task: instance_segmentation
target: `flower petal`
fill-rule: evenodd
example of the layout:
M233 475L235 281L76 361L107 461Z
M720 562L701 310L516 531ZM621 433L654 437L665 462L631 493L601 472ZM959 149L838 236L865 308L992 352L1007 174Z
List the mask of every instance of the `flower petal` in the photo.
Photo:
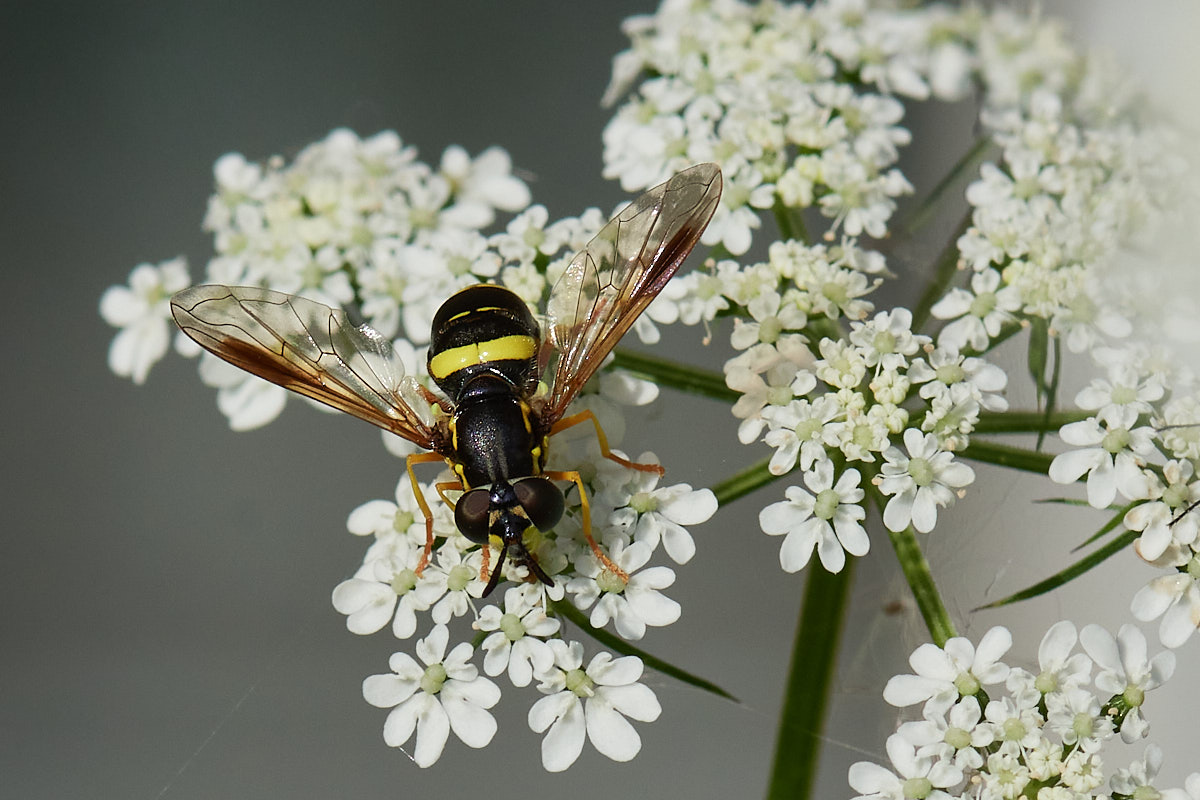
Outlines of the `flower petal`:
M415 762L422 767L429 767L440 758L449 735L450 725L448 716L442 705L432 696L421 694L418 698L428 698L427 702L423 703L423 708L416 718L417 724L417 738L416 747L412 755Z
M582 750L586 728L582 702L570 692L563 692L559 693L567 703L556 715L557 718L542 741L541 749L543 766L548 772L557 772L565 770L577 760ZM539 732L539 726L533 724L535 715L542 716L553 705L546 705L542 711L538 711L538 707L546 703L552 697L548 697L538 701L530 712L531 727Z
M494 705L499 699L500 693L494 683L480 679L469 684L464 684L457 682L448 682L439 695L451 728L459 739L472 748L485 747L492 739L498 727L494 717L484 708ZM488 703L486 698L480 698L480 694L487 694L482 687L491 687L495 695Z
M587 702L586 715L586 727L589 740L598 751L612 760L622 762L631 760L640 750L641 744L640 737L632 725L606 701L598 695Z

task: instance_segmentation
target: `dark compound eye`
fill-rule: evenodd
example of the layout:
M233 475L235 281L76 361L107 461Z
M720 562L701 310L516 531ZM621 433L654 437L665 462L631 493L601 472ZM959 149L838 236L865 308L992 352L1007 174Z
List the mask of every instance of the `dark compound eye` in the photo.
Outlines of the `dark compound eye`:
M513 483L513 489L522 507L530 521L539 531L548 531L561 519L565 507L563 493L548 479L541 477L529 477Z
M490 494L488 490L476 488L469 491L462 495L455 505L455 523L459 530L471 541L482 544L488 540L490 515L489 511L490 501Z

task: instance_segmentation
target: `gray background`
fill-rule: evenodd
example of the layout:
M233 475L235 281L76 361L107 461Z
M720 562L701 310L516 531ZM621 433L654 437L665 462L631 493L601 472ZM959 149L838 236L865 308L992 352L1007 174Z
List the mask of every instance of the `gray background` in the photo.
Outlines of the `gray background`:
M640 726L644 752L630 765L615 765L589 749L566 775L544 774L524 715L535 694L507 691L494 745L478 753L452 740L438 765L422 771L381 741L384 713L360 700L361 678L384 670L394 642L385 634L356 638L329 604L329 591L359 563L364 543L344 532L346 514L362 501L391 496L401 470L370 427L290 405L281 421L255 433L232 435L188 362L171 357L139 388L108 373L104 357L112 334L96 313L100 293L137 263L186 254L198 278L211 246L199 227L216 157L233 149L256 159L295 151L343 124L366 134L392 127L434 164L447 144L505 146L553 218L621 200L619 188L601 180L599 135L609 112L598 107L612 55L625 46L618 22L646 4L396 3L209 3L5 4L0 13L0 239L4 308L4 530L0 545L0 798L298 798L489 794L497 796L759 796L770 764L777 708L803 578L779 571L776 541L758 532L755 510L783 494L774 486L695 530L700 551L670 592L685 608L679 624L650 633L641 645L724 686L744 699L738 707L650 674L665 711L659 723ZM982 469L979 491L948 515L928 545L958 618L974 606L1027 584L1068 561L1067 548L1079 540L1045 536L1081 517L1026 504L1056 490L999 471ZM860 564L822 776L824 797L846 796L845 767L862 758L878 759L893 718L877 697L922 634L910 608L884 613L904 596L885 539L873 529L873 553ZM674 480L708 486L767 452L736 445L733 421L719 405L667 392L656 406L631 413L627 447L657 450ZM1064 615L1083 623L1126 619L1128 597L1151 573L1120 557L1069 593L1001 613L973 615L963 630L975 636L998 621L1016 626L1028 659L1045 624ZM1168 748L1167 783L1181 784L1197 713L1195 640L1183 654L1174 698L1152 696L1151 714L1174 707L1180 734L1155 737ZM686 360L716 368L725 354L721 336L705 351L693 329L669 336L665 346ZM1104 16L1081 33L1129 46L1139 19ZM970 122L957 116L952 123L914 119L918 131L960 142ZM1139 66L1154 68L1173 48L1152 37ZM1197 28L1154 27L1155 37Z

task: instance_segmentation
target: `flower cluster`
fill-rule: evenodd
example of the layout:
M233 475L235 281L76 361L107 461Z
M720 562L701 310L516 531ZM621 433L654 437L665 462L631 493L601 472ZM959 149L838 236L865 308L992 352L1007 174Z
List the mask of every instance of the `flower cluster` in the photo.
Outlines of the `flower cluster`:
M658 325L731 324L724 373L740 442L771 448L765 471L790 483L758 516L764 533L781 537L780 566L795 573L816 557L832 573L871 548L864 522L873 503L894 534L927 533L976 477L964 456L987 459L984 418L1005 421L1007 375L981 356L1026 329L1040 401L1055 402L1049 342L1090 355L1100 372L1079 394L1048 476L1063 485L1084 480L1089 504L1114 511L1141 558L1165 570L1133 598L1134 617L1160 621L1161 642L1175 648L1191 637L1200 615L1200 384L1171 343L1198 341L1195 303L1182 295L1151 308L1145 298L1162 285L1124 269L1131 246L1154 236L1179 200L1177 143L1165 127L1147 121L1128 86L1071 46L1059 25L1007 11L847 0L811 3L666 0L655 13L626 20L631 48L617 57L607 100L619 104L603 134L605 174L633 192L699 161L716 161L724 172L724 194L700 241L714 249L704 267L672 279L635 325L644 343L658 341ZM661 712L636 656L587 652L563 631L566 618L634 640L679 618L682 609L667 593L676 575L658 556L683 565L696 550L688 528L715 513L716 495L687 485L659 486L660 473L602 458L594 437L556 436L546 468L582 475L555 530L526 535L526 547L554 585L531 582L530 569L460 535L447 502L432 502L434 542L428 545L423 503L454 482L448 473L425 485L402 478L392 500L371 500L349 515L350 532L373 538L359 569L332 594L352 633L390 632L416 649L392 655L389 672L364 681L364 698L389 712L383 737L425 767L439 759L451 732L472 748L492 740L501 679L540 694L527 713L548 771L566 769L588 741L607 757L626 761L641 749L632 721L652 722ZM272 288L347 309L391 340L408 373L420 376L434 311L453 291L481 280L506 285L537 311L568 262L606 222L597 208L555 222L515 175L505 151L493 147L474 158L451 146L433 168L391 132L364 139L341 129L289 161L220 158L205 224L216 242L207 280ZM1012 638L995 628L975 648L963 638L913 653L914 674L893 678L884 696L896 706L922 705L922 719L905 723L886 745L893 769L857 763L849 779L862 798L1008 798L1151 797L1161 754L1152 746L1126 769L1106 773L1107 742L1145 736L1144 697L1173 671L1171 652L1148 658L1141 632L1059 624L1043 639L1037 673L1001 663ZM916 192L899 165L906 100L959 100L974 94L979 101L978 139L951 173L979 170L966 191L966 212L918 306L880 310L872 294L902 268L869 242L909 231L893 224L900 197ZM168 297L190 281L178 259L139 267L101 300L102 316L119 331L109 352L112 371L140 382L169 348ZM286 393L205 355L199 370L235 430L266 424L280 414ZM623 422L618 406L651 402L657 386L609 370L577 399L618 443ZM493 569L514 583L498 601L481 597ZM756 242L767 223L779 231L775 242Z
M400 339L398 350L414 363L420 355L412 347L428 342L430 323L438 305L457 289L495 277L503 264L485 234L500 212L517 212L530 204L529 190L512 172L509 157L501 148L490 148L473 159L460 147L448 147L436 169L418 160L415 150L390 131L364 139L341 128L301 151L290 164L278 156L257 164L234 152L219 158L214 167L216 193L210 198L203 226L213 234L215 254L206 267L207 282L259 286L306 297L333 307L352 308L388 339ZM166 351L170 294L189 285L185 267L179 259L154 267L138 267L128 286L109 290L102 311L107 321L122 329L109 351L114 371L141 379ZM218 406L235 430L255 428L274 420L285 405L286 392L206 355L200 361L201 380L218 390ZM199 349L181 335L177 347L192 356Z
M951 638L942 649L929 643L918 648L909 659L915 673L895 676L887 684L883 698L896 707L920 706L921 719L902 723L885 745L892 768L862 761L851 766L848 779L859 800L926 798L930 800L997 800L1016 797L1073 800L1104 797L1169 797L1174 789L1161 793L1153 784L1163 756L1154 744L1127 767L1113 770L1111 741L1118 737L1128 745L1145 736L1149 726L1142 709L1148 693L1170 678L1175 666L1174 654L1168 650L1150 658L1143 633L1132 625L1123 626L1116 637L1100 626L1090 625L1080 631L1068 620L1052 625L1039 645L1036 672L1001 662L1012 643L1011 633L1000 626L987 631L976 648L967 638Z
M962 39L974 17L941 9L923 12L870 9L857 0L804 4L724 2L700 4L667 0L654 15L629 18L625 26L632 47L617 57L607 97L611 102L631 92L604 131L605 174L630 189L652 185L683 165L708 160L720 161L726 173L726 196L703 241L740 255L749 248L754 230L760 227L759 211L776 207L797 211L814 207L848 235L883 236L898 199L913 188L896 166L899 148L910 141L910 133L899 125L905 106L894 96L960 98L968 90L972 59Z
M1193 506L1200 500L1200 481L1195 478L1200 455L1200 388L1190 370L1175 360L1158 358L1145 347L1130 342L1124 346L1097 349L1096 360L1104 365L1104 377L1094 379L1075 396L1075 404L1091 416L1062 426L1060 437L1073 448L1057 456L1051 464L1050 478L1064 484L1086 479L1088 503L1097 508L1115 508L1117 500L1129 501L1116 512L1125 529L1136 535L1134 550L1140 558L1167 571L1144 586L1133 598L1132 611L1137 620L1148 621L1161 617L1160 640L1166 646L1179 647L1196 631L1200 612L1200 519Z
M654 693L638 681L643 666L637 657L597 653L584 666L584 644L562 637L561 617L581 613L596 629L610 625L626 640L641 639L647 629L677 621L681 607L664 593L676 580L672 568L655 562L661 550L678 565L690 560L696 548L685 526L704 522L717 510L714 494L682 484L659 486L661 469L634 469L602 458L594 436L556 435L544 466L547 470L577 472L586 497L570 490L565 516L552 531L526 533L525 547L555 585L534 584L527 565L500 560L498 548L474 544L459 532L446 502L427 503L433 516L434 547L427 549L426 518L416 494L435 499L454 478L447 471L437 484L414 485L401 478L394 500L366 502L347 521L352 533L374 537L359 569L333 591L333 602L352 632L366 635L388 627L398 640L419 638L414 655L395 653L390 674L373 676L364 683L364 697L375 706L392 708L383 733L388 744L402 748L417 734L412 758L423 767L437 761L451 732L471 747L485 746L496 730L488 710L500 700L501 689L489 679L504 673L518 689L535 682L544 697L530 710L530 726L545 735L542 758L547 770L563 770L579 757L585 732L598 751L623 761L637 754L641 740L626 720L651 721L660 713ZM204 224L214 235L216 254L207 267L208 281L276 289L354 311L391 343L404 371L421 379L432 318L438 306L457 289L489 279L508 286L538 311L567 262L606 222L598 209L553 223L512 172L507 154L493 147L472 161L459 147L448 148L437 170L425 164L391 132L362 139L338 129L288 163L276 158L259 165L231 153L215 165L217 186ZM141 381L169 343L169 296L189 283L186 266L180 259L133 270L128 287L113 287L104 295L100 311L111 324L122 328L109 353L114 371ZM267 424L282 410L286 392L205 354L199 369L205 382L218 388L218 404L236 430ZM609 371L582 392L575 402L601 422L612 445L619 443L624 427L620 405L644 405L657 397L656 385ZM519 586L491 603L481 597L493 571ZM449 645L456 619L468 618L483 640ZM399 456L412 452L411 443L384 433L385 446ZM503 229L484 235L499 211L519 211ZM641 462L657 466L654 454L645 453ZM599 550L587 543L588 530L600 544ZM481 654L483 677L471 659Z
M865 517L863 470L887 501L883 521L892 530L932 531L939 508L947 506L974 478L971 468L955 460L953 452L964 448L981 412L1006 410L1004 371L979 358L965 356L951 346L934 346L929 337L912 332L912 313L903 308L878 313L865 297L886 272L883 257L848 239L836 246L808 246L792 240L771 244L768 261L741 268L728 261L718 262L709 276L693 272L679 299L663 298L685 309L688 299L705 295L712 317L727 309L739 309L730 337L731 347L741 352L724 364L726 384L741 395L731 410L741 421L737 435L744 444L761 440L775 450L768 467L773 475L785 475L799 467L808 490L794 485L785 490L787 501L766 506L759 518L764 532L786 537L780 554L783 568L791 573L804 567L815 547L826 569L839 571L846 553L863 556L870 545L859 522ZM842 319L849 321L847 335L828 336Z
M1149 223L1160 218L1172 196L1170 176L1182 171L1164 130L1156 127L1141 129L1126 121L1087 125L1080 117L1081 111L1050 90L1034 92L1028 108L983 115L993 142L1002 149L1000 160L982 165L979 179L969 186L966 197L972 208L970 224L958 242L963 264L974 272L969 288L955 289L932 308L935 316L949 321L938 341L957 347L984 350L1007 324L1023 319L1043 321L1060 334L1071 352L1083 352L1108 338L1128 336L1132 325L1117 298L1103 296L1104 278L1120 248L1130 242L1132 235L1147 236Z
M491 679L504 674L515 688L525 688L534 680L543 697L530 708L529 723L534 732L547 732L542 749L543 766L554 772L569 767L581 753L585 730L595 749L615 760L630 760L640 749L640 738L625 718L652 722L661 712L653 691L639 682L643 664L635 655L616 658L602 650L583 667L584 643L562 637L563 602L588 613L590 624L599 628L611 623L621 637L636 641L651 627L667 626L679 619L680 605L662 593L674 583L676 573L666 565L649 566L661 543L669 558L683 564L695 549L685 526L705 521L717 510L710 490L693 491L687 484L658 487L658 474L615 465L598 469L586 486L592 501L589 514L611 564L601 562L583 537L583 509L578 498L570 502L563 522L527 545L555 586L531 583L527 567L508 562L497 566L498 549L473 544L458 532L445 504L433 506L436 547L428 566L420 571L425 545L425 519L408 478L399 482L394 500L373 500L352 511L347 524L353 534L374 537L358 571L334 589L333 602L354 634L372 634L388 626L396 639L411 639L427 618L434 627L415 647L423 667L405 652L392 655L392 674L371 676L364 684L364 697L374 705L391 709L383 733L388 745L402 747L417 733L413 759L427 767L439 758L450 731L473 748L488 744L497 726L487 710L500 700L501 690ZM487 635L478 643L460 642L446 655L451 625L459 617L471 617L473 629ZM517 586L506 591L501 602L481 600L490 569L501 569ZM572 456L570 447L552 450L554 468L578 468L591 456ZM484 678L471 659L481 650ZM420 485L422 495L436 491L433 485Z

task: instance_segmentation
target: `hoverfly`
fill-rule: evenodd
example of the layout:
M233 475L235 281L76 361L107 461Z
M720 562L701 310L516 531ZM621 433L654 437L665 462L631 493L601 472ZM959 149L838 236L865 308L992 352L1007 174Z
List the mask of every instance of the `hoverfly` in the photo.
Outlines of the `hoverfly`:
M434 541L432 513L418 485L414 464L445 460L456 479L435 485L441 499L454 509L455 524L468 540L485 546L481 579L486 578L490 539L500 546L498 562L487 581L484 597L496 587L506 555L543 583L554 584L524 544L527 530L550 531L564 513L565 499L554 480L573 482L580 491L582 527L589 546L606 567L623 574L599 548L592 536L587 498L579 472L544 470L549 437L576 424L592 422L604 456L634 469L661 472L660 466L633 463L610 452L599 422L589 410L567 417L568 406L619 340L671 278L702 235L718 203L723 182L717 165L706 163L689 168L643 194L608 222L571 262L550 293L546 314L546 337L524 301L505 287L481 284L464 288L445 301L433 319L427 370L446 397L439 397L404 375L388 341L366 325L354 326L343 312L301 297L261 288L201 285L178 292L171 300L172 315L183 332L217 356L257 376L381 427L429 451L408 456L406 468L426 524L426 545L416 573L427 566ZM415 409L406 396L429 403L432 421ZM546 392L537 391L544 374L549 381ZM463 492L454 502L446 491Z

